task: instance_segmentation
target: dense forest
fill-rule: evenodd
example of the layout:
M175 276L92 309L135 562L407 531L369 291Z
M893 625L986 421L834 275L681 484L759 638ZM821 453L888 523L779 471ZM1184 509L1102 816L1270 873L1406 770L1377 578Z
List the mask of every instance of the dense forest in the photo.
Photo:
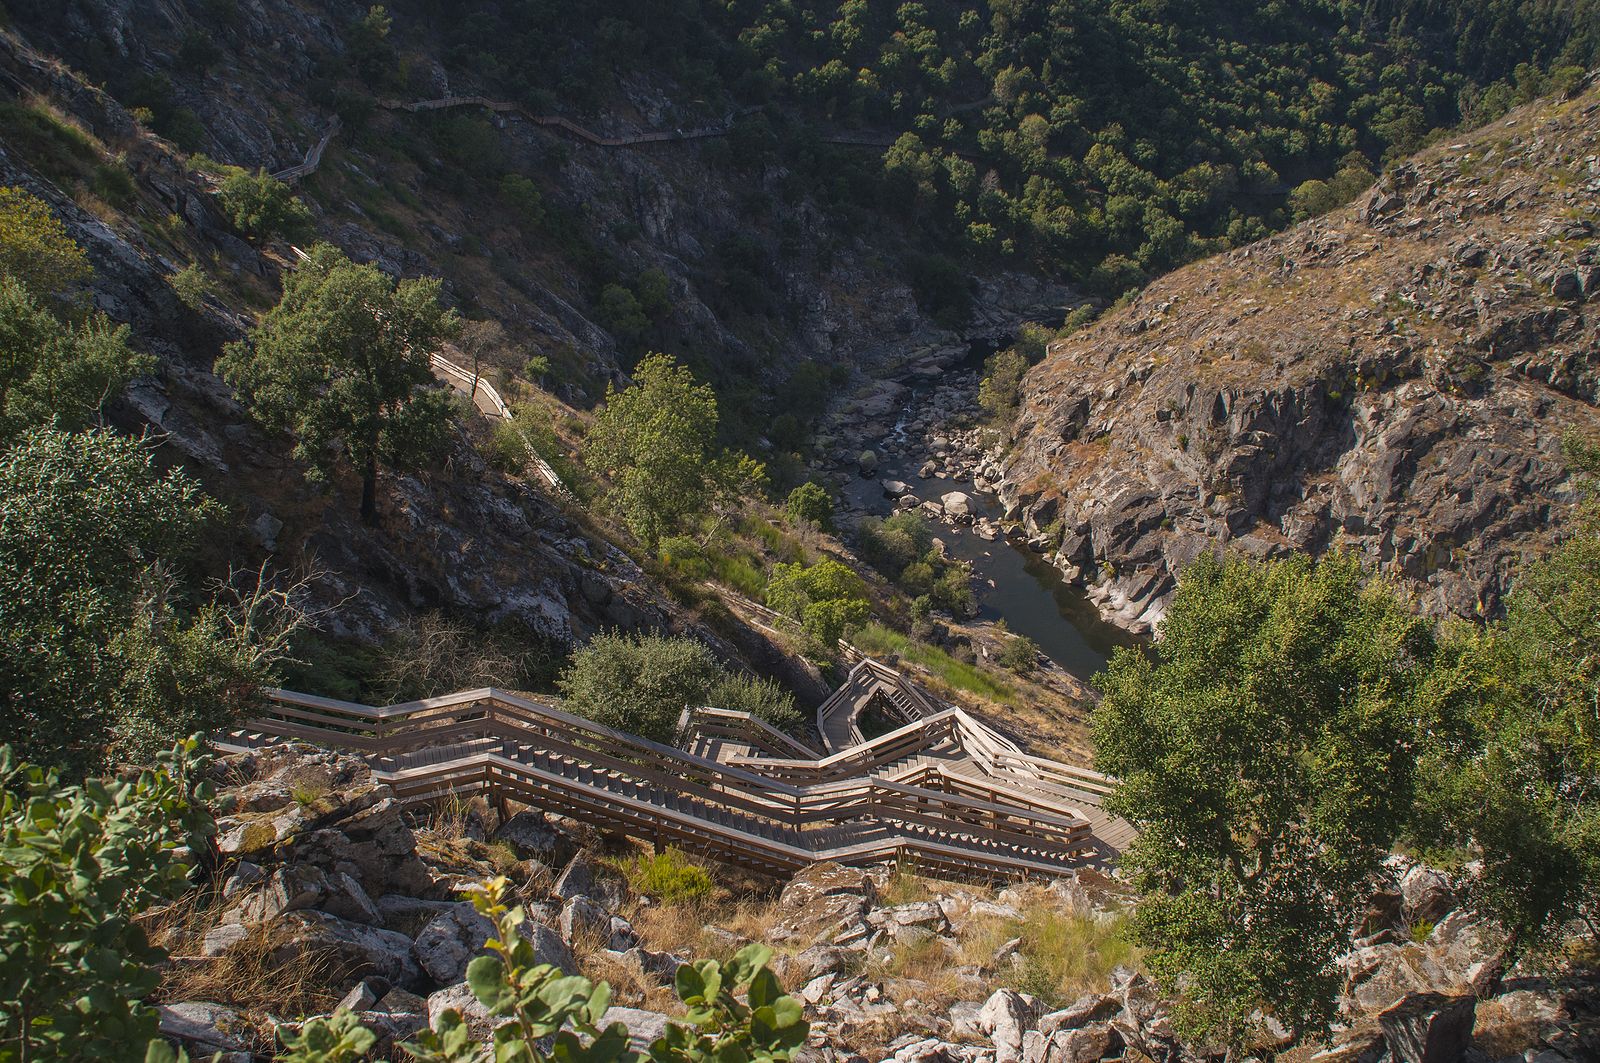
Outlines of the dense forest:
M450 19L449 5L417 4L449 39L456 70L541 110L594 109L634 70L670 74L712 115L747 108L727 149L731 166L779 160L794 173L792 183L862 225L880 211L913 226L937 250L1013 260L1119 292L1177 264L1257 238L1300 214L1325 209L1363 186L1385 162L1422 146L1434 130L1481 122L1547 90L1563 88L1600 53L1600 13L1591 4L1351 2L1312 0L1267 3L1075 0L1008 0L980 5L775 2L682 3L669 20L653 4L608 0L577 24L566 5L530 0ZM920 263L920 288L959 312L959 284L933 261ZM393 89L404 83L403 65L368 64Z

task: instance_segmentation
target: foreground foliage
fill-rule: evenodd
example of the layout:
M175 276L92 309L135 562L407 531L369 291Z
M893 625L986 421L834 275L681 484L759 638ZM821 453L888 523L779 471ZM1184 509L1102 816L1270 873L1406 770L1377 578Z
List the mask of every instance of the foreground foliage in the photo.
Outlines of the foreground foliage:
M1121 780L1108 805L1142 830L1121 863L1143 895L1131 931L1162 986L1183 1002L1176 1015L1190 1035L1244 1049L1253 1043L1263 1007L1302 1033L1318 1033L1330 1021L1341 974L1332 960L1348 949L1349 931L1411 806L1413 718L1433 650L1431 627L1365 578L1355 561L1334 554L1315 564L1304 557L1260 566L1239 559L1220 563L1204 555L1187 570L1164 624L1157 657L1120 649L1100 679L1105 698L1093 717L1098 767Z
M187 854L203 853L214 828L205 807L210 791L198 780L203 764L192 738L133 777L63 785L55 772L15 762L10 747L0 747L0 957L0 1060L52 1059L121 1060L156 1032L155 1012L141 1002L156 986L163 951L151 945L133 918L149 906L176 898L189 888Z
M533 946L518 930L527 917L521 907L507 907L505 878L488 882L471 894L475 908L494 923L496 936L487 943L492 952L469 963L466 977L474 995L498 1022L490 1048L475 1041L459 1011L448 1010L404 1050L419 1063L535 1063L636 1063L647 1058L658 1063L784 1063L809 1032L799 1002L785 994L767 965L772 950L760 945L747 946L725 964L710 959L681 965L675 979L675 992L688 1009L682 1021L674 1021L644 1054L631 1048L627 1028L619 1021L600 1026L610 1005L611 988L536 962ZM363 1057L377 1039L348 1012L310 1021L278 1057L284 1063L346 1063Z
M144 442L103 430L78 434L35 429L0 456L0 592L5 622L0 627L0 740L14 744L20 755L78 777L102 769L110 752L144 757L169 743L172 735L219 725L247 709L266 680L299 618L283 594L257 584L236 595L226 587L195 609L184 609L177 566L221 512L182 471L161 474Z

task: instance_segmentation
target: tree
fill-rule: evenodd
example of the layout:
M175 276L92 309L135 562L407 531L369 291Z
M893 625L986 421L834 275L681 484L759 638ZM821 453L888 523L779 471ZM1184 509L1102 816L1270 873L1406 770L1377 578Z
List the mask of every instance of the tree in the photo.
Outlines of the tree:
M134 918L153 903L173 900L188 889L186 854L202 853L214 828L205 806L210 797L196 740L190 739L136 776L64 786L55 772L16 762L10 747L0 747L0 956L0 1056L9 1059L125 1059L157 1032L156 1011L141 1002L156 988L165 952L151 945Z
M52 423L69 428L78 428L98 414L105 402L119 393L132 378L155 369L155 358L133 351L128 344L130 332L126 325L115 325L98 311L77 324L66 324L42 306L21 282L10 276L0 276L0 440L8 439L27 426Z
M1026 357L1014 349L1005 349L992 355L985 361L985 374L980 382L978 396L979 404L996 424L1008 427L1015 419L1021 399L1022 381L1029 367Z
M434 386L429 353L454 331L458 318L439 304L440 280L428 278L395 282L371 264L354 264L332 245L317 244L299 268L287 276L282 300L251 331L248 341L230 344L217 365L218 372L237 392L255 417L271 428L286 430L296 438L295 457L307 465L306 477L313 483L326 482L339 459L347 459L361 477L360 515L370 524L376 520L376 486L379 463L402 469L415 468L442 448L453 408L449 395Z
M692 372L666 354L650 354L634 370L634 386L620 391L608 386L605 403L597 415L586 439L585 461L610 480L609 499L637 537L651 549L690 516L703 511L710 487L711 447L717 431L718 417L716 396L709 386L697 382Z
M1141 896L1131 925L1161 986L1181 1001L1175 1015L1188 1035L1246 1049L1258 1033L1262 1010L1309 1037L1331 1019L1340 977L1333 958L1348 949L1348 928L1369 893L1410 805L1414 762L1410 714L1433 655L1432 628L1363 575L1355 560L1334 554L1316 563L1302 557L1262 565L1203 556L1185 571L1163 626L1156 656L1121 648L1097 680L1105 696L1092 721L1099 768L1120 780L1107 806L1141 829L1121 862Z
M138 756L169 743L173 734L205 729L235 718L250 708L299 620L286 592L244 582L204 603L192 616L181 613L174 566L218 516L218 509L183 472L159 473L143 443L105 430L78 434L35 429L0 456L0 599L6 603L0 634L0 738L29 760L58 766L78 778L104 767L109 751Z
M1571 920L1579 920L1600 940L1600 718L1600 665L1594 653L1600 642L1600 507L1586 482L1587 498L1577 515L1575 535L1522 573L1508 601L1505 619L1481 631L1459 625L1449 643L1454 668L1439 671L1437 709L1431 714L1422 765L1427 784L1419 789L1418 836L1426 844L1455 846L1479 856L1482 868L1469 881L1470 900L1509 931L1512 953L1549 944ZM1600 471L1600 452L1580 444L1568 444L1575 465L1589 476Z
M0 191L0 273L12 277L33 296L42 297L56 294L73 284L87 281L93 272L86 253L69 235L65 226L42 200L19 187L2 187Z
M794 487L786 499L785 509L792 520L811 523L824 530L831 530L834 506L832 497L825 488L811 480Z
M271 237L293 238L306 232L312 218L307 208L290 190L288 185L260 170L255 172L234 168L222 182L217 191L218 200L226 217L239 232L256 239Z
M825 558L810 566L781 563L774 567L766 592L767 605L797 619L817 649L826 654L833 654L839 641L853 628L865 622L870 614L863 583L853 571L835 559Z

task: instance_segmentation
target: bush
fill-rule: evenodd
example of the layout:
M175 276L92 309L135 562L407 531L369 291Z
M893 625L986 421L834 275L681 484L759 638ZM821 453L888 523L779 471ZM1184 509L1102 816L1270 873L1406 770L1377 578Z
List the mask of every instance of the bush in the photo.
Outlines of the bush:
M691 579L704 580L712 574L712 567L700 545L690 536L672 536L662 540L658 546L657 557L662 564Z
M311 219L310 212L285 184L260 169L254 173L235 168L223 181L217 192L218 200L224 214L235 228L246 236L259 239L271 237L295 238L309 231Z
M792 520L812 523L825 530L831 530L834 507L833 499L826 489L811 480L794 488L788 496L785 506L786 512Z
M72 240L64 225L41 199L20 188L0 187L0 272L15 278L34 296L52 295L73 284L88 280L93 269L84 250Z
M188 867L180 853L204 851L214 827L205 806L210 792L196 780L203 766L192 738L134 777L63 786L55 772L14 763L10 747L0 747L0 956L0 1043L24 1059L121 1059L157 1032L156 1011L141 1002L156 988L165 952L151 945L134 917L152 904L175 899L188 888Z
M198 312L203 310L207 299L214 290L214 286L204 269L196 263L191 263L167 277L168 283L181 303L191 310Z
M706 695L705 701L709 706L747 712L782 731L795 733L804 726L805 716L797 707L793 696L772 679L738 674L732 674L717 682Z
M488 439L482 446L485 458L493 468L507 475L518 475L527 471L532 458L532 450L525 435L515 420L500 420L494 426Z
M706 696L724 672L706 647L695 640L656 634L633 636L612 633L599 635L574 654L557 681L568 710L602 724L657 742L672 742L676 736L679 717L685 706L703 704Z
M1033 671L1037 664L1037 659L1040 651L1038 646L1030 637L1019 635L1008 640L1001 649L998 656L999 663L1010 670L1023 674Z
M476 957L467 967L466 982L493 1018L510 1020L497 1024L491 1048L475 1043L459 1011L448 1009L403 1050L417 1063L546 1063L638 1063L645 1058L693 1063L782 1063L805 1041L809 1029L800 1003L786 995L766 964L773 953L764 945L746 945L725 964L707 959L680 966L673 981L676 993L688 1011L649 1046L648 1058L628 1049L628 1031L620 1021L598 1028L611 1002L610 986L567 975L553 965L537 964L533 944L518 930L526 918L523 907L509 908L505 902L506 880L500 877L473 892L472 903L494 924L488 954ZM371 1050L377 1038L349 1011L310 1020L277 1058L280 1063L353 1063ZM151 1063L174 1058L170 1051L152 1054Z
M693 863L678 849L669 847L649 857L641 856L635 860L628 875L629 883L634 892L652 897L667 905L694 903L709 899L715 892L715 884L706 869Z

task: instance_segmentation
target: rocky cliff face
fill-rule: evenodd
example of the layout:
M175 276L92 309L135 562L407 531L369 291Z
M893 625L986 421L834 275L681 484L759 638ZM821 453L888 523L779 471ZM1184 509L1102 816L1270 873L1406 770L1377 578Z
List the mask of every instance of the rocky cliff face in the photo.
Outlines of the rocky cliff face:
M1495 609L1523 558L1560 536L1560 515L1573 494L1559 446L1564 431L1600 431L1600 91L1590 89L1572 101L1533 106L1394 167L1357 203L1249 247L1187 267L1149 286L1132 302L1056 345L1026 379L1024 406L1005 468L1002 497L1068 577L1084 582L1114 620L1138 631L1158 623L1179 571L1202 551L1224 549L1259 557L1297 550L1347 549L1410 586L1423 610L1467 615Z

